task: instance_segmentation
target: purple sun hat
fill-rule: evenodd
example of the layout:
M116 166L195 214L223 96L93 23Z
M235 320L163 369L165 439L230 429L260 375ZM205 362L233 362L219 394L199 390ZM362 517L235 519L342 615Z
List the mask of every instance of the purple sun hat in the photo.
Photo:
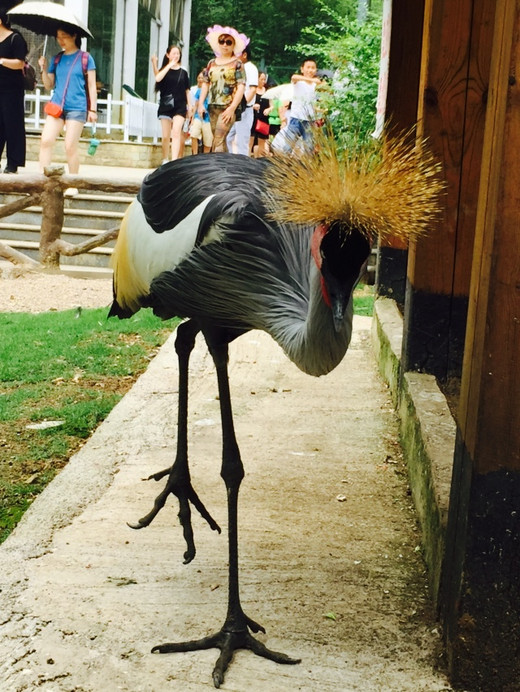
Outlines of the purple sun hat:
M234 55L239 57L243 52L246 46L249 44L250 40L245 34L238 32L235 28L227 26L216 25L212 27L208 27L205 39L210 45L213 51L218 58L221 54L221 49L218 42L219 37L223 35L229 35L235 40Z

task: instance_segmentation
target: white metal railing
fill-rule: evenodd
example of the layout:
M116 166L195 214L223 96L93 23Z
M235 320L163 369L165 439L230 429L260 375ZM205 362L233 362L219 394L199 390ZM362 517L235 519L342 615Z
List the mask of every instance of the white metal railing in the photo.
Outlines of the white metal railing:
M133 96L129 94L125 94L124 100L123 123L124 141L128 141L131 136L137 137L137 141L142 141L142 137L152 138L155 143L161 138L161 130L159 121L157 117L157 104Z
M128 94L124 95L124 100L115 100L109 92L106 98L98 98L97 102L98 112L97 130L105 132L107 136L114 132L122 132L124 142L134 141L141 142L145 139L151 139L155 144L161 139L161 131L160 124L157 118L157 104ZM50 96L37 88L34 92L25 94L25 125L32 130L41 131L46 117L43 110L45 104L50 100Z

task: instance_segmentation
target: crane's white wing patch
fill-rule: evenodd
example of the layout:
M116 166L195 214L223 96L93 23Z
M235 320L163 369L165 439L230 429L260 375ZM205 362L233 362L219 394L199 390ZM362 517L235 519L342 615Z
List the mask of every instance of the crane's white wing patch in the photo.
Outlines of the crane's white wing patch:
M145 218L142 205L136 200L131 206L128 218L128 244L129 258L139 282L149 287L152 280L164 271L173 270L194 248L201 218L204 211L213 196L209 196L178 224L174 227L161 233L157 233L150 227Z

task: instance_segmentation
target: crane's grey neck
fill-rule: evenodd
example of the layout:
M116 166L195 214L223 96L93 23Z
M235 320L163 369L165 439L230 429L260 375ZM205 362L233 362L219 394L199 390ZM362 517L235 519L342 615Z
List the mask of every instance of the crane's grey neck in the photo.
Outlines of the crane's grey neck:
M351 299L345 313L342 328L338 333L334 327L331 309L327 306L323 299L321 287L321 276L314 262L311 259L310 276L310 291L307 315L304 320L287 320L286 316L279 321L275 319L267 330L271 335L282 347L288 356L303 372L315 376L321 376L333 370L342 361L351 340L353 312Z

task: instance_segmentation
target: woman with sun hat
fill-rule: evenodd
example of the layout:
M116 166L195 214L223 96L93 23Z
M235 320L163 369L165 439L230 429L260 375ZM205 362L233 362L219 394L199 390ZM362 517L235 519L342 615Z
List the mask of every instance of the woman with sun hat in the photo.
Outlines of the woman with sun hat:
M207 30L206 40L215 53L215 58L210 61L203 72L203 81L199 101L199 116L203 117L204 101L208 95L208 108L213 138L212 151L226 151L226 137L236 119L236 109L240 104L245 88L245 72L242 62L236 57L242 54L249 40L244 34L240 34L236 29L226 26L215 25Z

